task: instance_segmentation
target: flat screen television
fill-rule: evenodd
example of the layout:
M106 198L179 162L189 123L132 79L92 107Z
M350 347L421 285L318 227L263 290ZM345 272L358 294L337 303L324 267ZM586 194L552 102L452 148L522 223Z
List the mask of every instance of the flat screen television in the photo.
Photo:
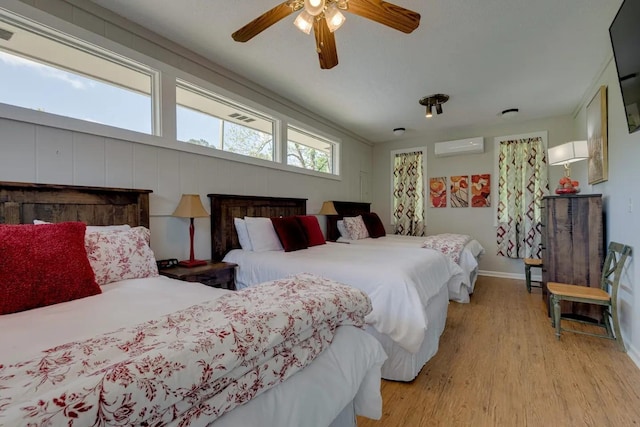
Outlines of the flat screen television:
M626 114L629 133L632 133L640 129L640 0L624 0L609 29L610 36L621 90Z

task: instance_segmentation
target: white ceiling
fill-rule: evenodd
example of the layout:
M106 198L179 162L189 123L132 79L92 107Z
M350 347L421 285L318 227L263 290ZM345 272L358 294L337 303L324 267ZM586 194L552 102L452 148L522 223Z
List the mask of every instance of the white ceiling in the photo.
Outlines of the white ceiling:
M498 113L509 108L520 108L516 121L568 114L573 112L611 54L608 28L623 0L393 0L395 4L418 12L422 16L419 29L408 35L348 13L346 23L335 33L339 64L331 70L320 70L313 35L305 35L293 26L294 15L289 16L246 43L233 42L231 34L257 16L278 4L278 0L247 1L233 0L93 0L98 4L170 39L332 121L373 143L394 139L392 128L406 127L405 138L418 136L422 133L449 128L493 124L504 120ZM424 117L425 109L417 103L421 97L435 93L446 93L452 98L443 106L444 114L428 119Z

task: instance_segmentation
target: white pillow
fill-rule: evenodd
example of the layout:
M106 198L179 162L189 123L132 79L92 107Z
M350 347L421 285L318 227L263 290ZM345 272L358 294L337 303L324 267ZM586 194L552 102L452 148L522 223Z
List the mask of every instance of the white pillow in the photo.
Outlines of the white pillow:
M130 225L126 224L121 225L101 226L86 226L86 232L103 231L120 231L127 230L131 229ZM50 222L34 219L33 222L34 225L51 224Z
M240 218L234 218L234 223L238 238L240 244L243 250L252 251L253 249L250 238L248 232L247 226L244 220Z
M257 252L266 251L281 251L283 248L271 221L270 218L260 217L245 217L244 218L253 251Z
M346 217L343 219L345 227L351 239L355 240L362 239L369 237L369 234L361 215L354 217Z
M339 232L340 236L346 239L350 239L349 233L347 231L345 227L344 222L343 220L338 220L337 223L337 228Z

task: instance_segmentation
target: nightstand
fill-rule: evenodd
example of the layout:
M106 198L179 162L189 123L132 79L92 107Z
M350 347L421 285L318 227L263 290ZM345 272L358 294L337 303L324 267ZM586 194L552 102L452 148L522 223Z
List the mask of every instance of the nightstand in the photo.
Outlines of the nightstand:
M235 268L238 264L223 262L216 262L208 261L207 265L189 268L178 266L159 270L159 273L164 276L189 282L199 282L209 286L232 290L236 290L235 281Z

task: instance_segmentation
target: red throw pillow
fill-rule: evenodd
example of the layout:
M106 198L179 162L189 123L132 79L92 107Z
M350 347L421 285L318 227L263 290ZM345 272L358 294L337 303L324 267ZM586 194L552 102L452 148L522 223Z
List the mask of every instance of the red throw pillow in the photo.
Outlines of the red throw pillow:
M377 238L385 236L386 232L383 224L379 217L376 213L371 212L369 213L362 213L362 218L364 222L370 237Z
M296 217L300 224L304 230L307 238L309 247L318 245L327 244L323 234L318 221L317 217L313 215L307 215L305 216L298 216Z
M271 218L275 230L281 242L285 252L289 252L308 248L308 243L306 235L302 227L295 217L279 217L277 218Z
M2 257L0 264L0 314L7 314L81 298L101 293L100 288L97 284L85 250L84 240L86 225L78 222L38 225L0 225L0 253Z

